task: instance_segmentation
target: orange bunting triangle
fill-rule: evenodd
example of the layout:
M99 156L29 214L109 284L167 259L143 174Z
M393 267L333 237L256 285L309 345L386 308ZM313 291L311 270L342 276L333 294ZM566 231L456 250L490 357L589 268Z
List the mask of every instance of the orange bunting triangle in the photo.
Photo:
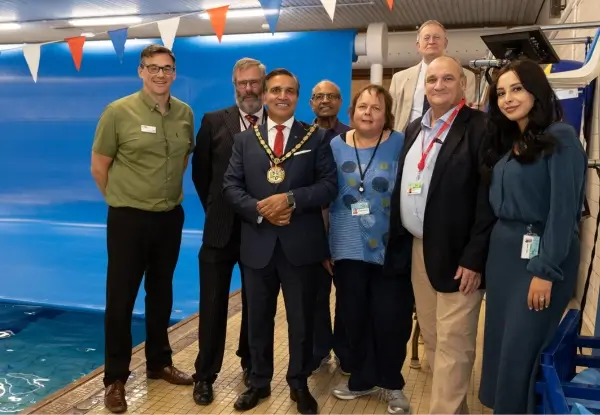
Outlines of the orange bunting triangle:
M226 16L229 6L229 5L224 6L210 9L207 10L213 29L220 43L224 33L226 22Z
M392 10L393 6L394 0L387 0L387 3L390 10Z
M65 40L68 44L75 66L78 72L80 70L82 58L83 51L83 47L86 40L86 36L80 36L76 37L66 38Z

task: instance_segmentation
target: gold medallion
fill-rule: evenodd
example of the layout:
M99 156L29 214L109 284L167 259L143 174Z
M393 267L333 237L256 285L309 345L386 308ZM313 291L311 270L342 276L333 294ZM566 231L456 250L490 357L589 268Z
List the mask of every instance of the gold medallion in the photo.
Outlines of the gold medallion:
M313 125L307 130L307 134L288 152L280 157L276 157L269 145L263 138L260 132L258 124L254 126L255 134L260 144L265 151L271 162L272 166L267 173L267 180L273 184L279 184L285 179L285 171L280 165L295 154L308 140L317 129L318 125Z
M275 165L268 170L267 175L267 179L269 183L276 184L282 183L285 177L285 173L284 169L279 166Z

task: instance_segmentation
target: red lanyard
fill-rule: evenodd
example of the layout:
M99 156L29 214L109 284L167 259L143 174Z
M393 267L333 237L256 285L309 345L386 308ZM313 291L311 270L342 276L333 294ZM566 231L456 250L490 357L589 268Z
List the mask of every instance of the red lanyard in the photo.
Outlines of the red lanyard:
M439 138L443 133L452 123L454 119L465 104L465 99L462 99L454 110L451 114L447 121L446 120L439 130L434 138L432 139L427 148L423 153L422 151L422 156L417 166L419 173L423 171L425 166L425 162L429 153L433 147L436 142L439 141ZM424 141L424 135L423 138Z

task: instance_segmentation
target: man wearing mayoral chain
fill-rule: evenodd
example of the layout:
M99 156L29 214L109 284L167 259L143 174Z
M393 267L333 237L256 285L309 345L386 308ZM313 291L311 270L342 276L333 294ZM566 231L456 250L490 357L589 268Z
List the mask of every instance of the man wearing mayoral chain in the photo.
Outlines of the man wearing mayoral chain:
M240 257L244 268L249 322L249 342L251 353L251 370L248 389L239 396L234 405L237 410L246 411L256 407L261 400L270 396L273 373L273 352L274 320L280 286L284 296L289 333L290 354L287 375L291 399L296 402L299 414L317 413L317 402L309 392L307 379L311 372L314 315L317 285L321 264L329 255L328 243L321 211L322 207L330 204L337 195L337 172L329 142L324 139L325 130L299 122L294 116L300 86L296 77L286 69L275 69L266 76L263 91L268 114L267 122L236 135L229 166L224 177L224 196L242 218Z

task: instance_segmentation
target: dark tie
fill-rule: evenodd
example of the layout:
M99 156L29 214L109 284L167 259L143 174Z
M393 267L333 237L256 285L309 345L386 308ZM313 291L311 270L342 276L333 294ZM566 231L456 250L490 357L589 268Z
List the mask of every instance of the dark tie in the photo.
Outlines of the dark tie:
M423 106L422 115L424 115L430 107L428 100L426 95L424 95L424 99Z
M252 126L255 126L257 122L258 118L257 116L253 115L246 115L245 118L249 121Z

